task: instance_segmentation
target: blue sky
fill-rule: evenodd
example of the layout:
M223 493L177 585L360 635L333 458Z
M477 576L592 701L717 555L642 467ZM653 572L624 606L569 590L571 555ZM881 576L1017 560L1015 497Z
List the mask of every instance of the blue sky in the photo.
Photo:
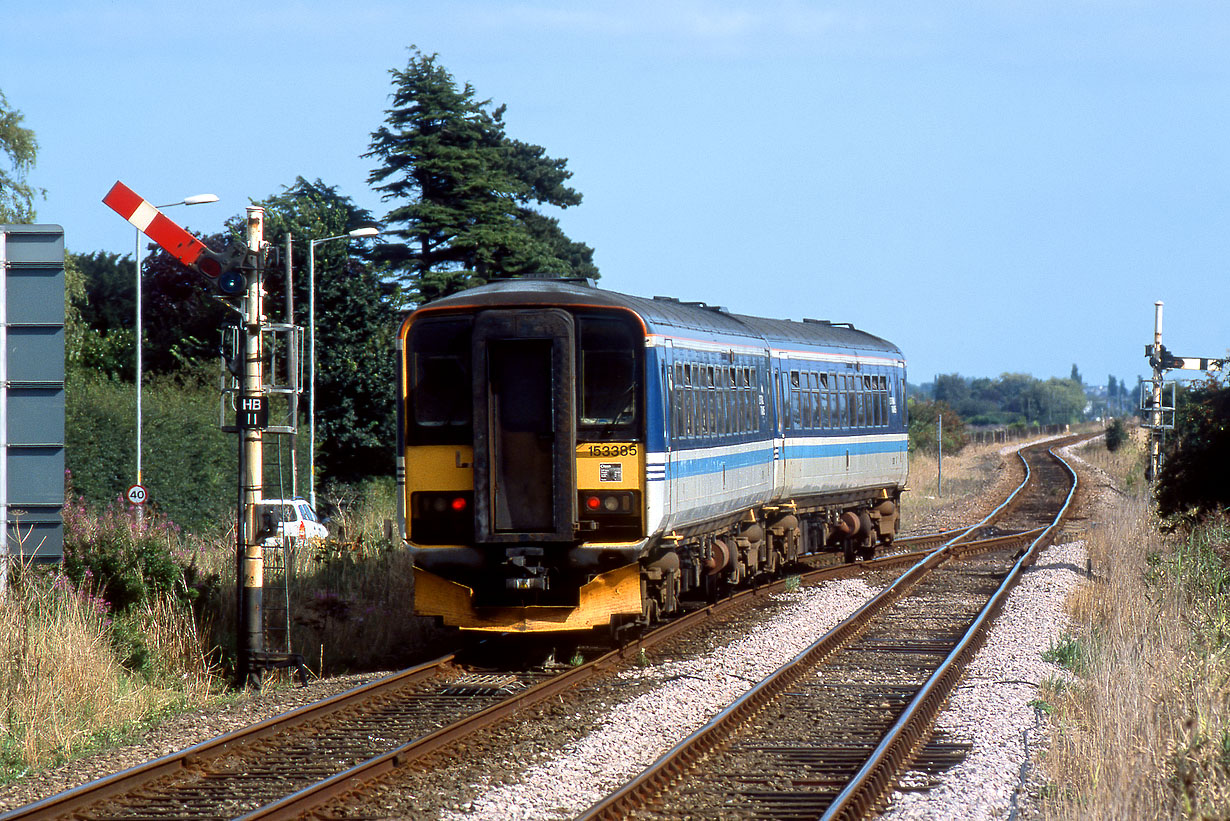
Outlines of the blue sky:
M361 157L389 102L391 68L403 68L414 43L486 98L507 104L508 133L566 159L585 202L559 214L566 233L595 247L603 287L643 295L666 294L759 315L848 321L899 344L909 360L911 382L928 382L935 374L1067 376L1074 362L1089 383L1146 374L1155 300L1165 300L1165 343L1180 356L1223 356L1230 346L1226 296L1230 258L1230 3L1177 0L984 0L980 2L644 2L288 2L7 2L0 31L0 88L38 136L41 156L30 180L47 190L39 220L64 225L69 250L132 252L133 230L99 201L117 178L156 204L210 191L223 201L168 213L192 229L209 233L250 202L278 192L298 175L327 182L382 217L389 207L366 184L372 162Z

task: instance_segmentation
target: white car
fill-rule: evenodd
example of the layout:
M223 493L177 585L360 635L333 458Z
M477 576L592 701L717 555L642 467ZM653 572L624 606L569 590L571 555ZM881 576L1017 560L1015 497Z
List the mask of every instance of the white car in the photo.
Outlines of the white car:
M308 502L300 497L293 499L263 499L258 505L256 526L265 535L264 544L268 546L277 546L284 537L289 537L299 544L325 540L329 534L327 527L321 522Z

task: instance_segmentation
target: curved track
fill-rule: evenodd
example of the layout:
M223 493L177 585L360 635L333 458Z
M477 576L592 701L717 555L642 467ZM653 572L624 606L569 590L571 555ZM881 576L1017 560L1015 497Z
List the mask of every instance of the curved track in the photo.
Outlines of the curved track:
M1046 517L1047 527L1032 533L1028 549L1016 550L959 544L963 536L935 551L837 627L675 747L642 774L580 817L586 819L708 817L773 819L856 818L868 816L927 741L931 724L1020 574L1063 525L1077 488L1076 474L1052 450L1029 449L1026 480L1010 500L970 533L995 524L1009 529Z

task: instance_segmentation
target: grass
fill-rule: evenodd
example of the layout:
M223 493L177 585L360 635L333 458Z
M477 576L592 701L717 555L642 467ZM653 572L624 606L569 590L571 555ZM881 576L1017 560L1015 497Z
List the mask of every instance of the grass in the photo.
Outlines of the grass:
M999 451L1005 446L1001 444L968 445L956 454L944 456L942 467L936 454L914 451L909 454L909 491L902 499L902 531L917 532L936 515L957 506L972 504L990 489L997 479L1004 461Z
M1040 796L1044 818L1055 819L1118 818L1223 818L1230 815L1230 606L1224 594L1230 584L1230 520L1214 521L1183 535L1162 535L1143 482L1129 479L1140 471L1140 441L1111 455L1093 444L1081 456L1107 470L1121 488L1134 485L1113 515L1090 533L1087 544L1096 578L1076 590L1070 600L1071 634L1047 652L1076 673L1066 684L1053 679L1043 684L1042 700L1051 705L1051 747L1045 756L1046 780L1057 787Z
M0 598L0 782L16 779L94 751L130 741L142 731L178 713L230 700L225 673L234 653L235 576L233 534L207 542L180 536L173 528L159 528L157 540L125 520L123 510L98 511L76 501L66 510L66 541L71 537L79 555L125 557L135 552L154 552L168 561L123 564L122 577L141 591L123 606L106 599L121 589L88 570L76 574L76 583L59 568L14 568L9 591ZM392 483L375 483L356 490L331 489L341 509L330 529L344 537L293 555L289 588L293 621L290 642L317 674L397 666L428 650L435 634L426 620L412 616L413 571L408 556L387 537L385 521L393 516ZM166 563L177 575L186 563L185 578L164 590L147 585L151 566L164 572ZM185 580L197 596L188 606ZM284 679L272 675L267 680L276 686Z

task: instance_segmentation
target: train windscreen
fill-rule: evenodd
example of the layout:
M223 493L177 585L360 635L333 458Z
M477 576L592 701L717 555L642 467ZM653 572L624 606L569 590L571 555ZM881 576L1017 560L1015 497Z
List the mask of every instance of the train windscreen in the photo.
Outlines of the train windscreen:
M579 324L580 348L579 366L581 387L580 395L579 424L584 427L619 428L633 426L637 420L637 353L641 338L627 322L612 318L582 317Z
M472 396L471 359L472 317L431 317L419 321L412 326L409 345L411 355L409 409L407 415L408 441L417 444L435 443L448 444L465 442L471 437Z

